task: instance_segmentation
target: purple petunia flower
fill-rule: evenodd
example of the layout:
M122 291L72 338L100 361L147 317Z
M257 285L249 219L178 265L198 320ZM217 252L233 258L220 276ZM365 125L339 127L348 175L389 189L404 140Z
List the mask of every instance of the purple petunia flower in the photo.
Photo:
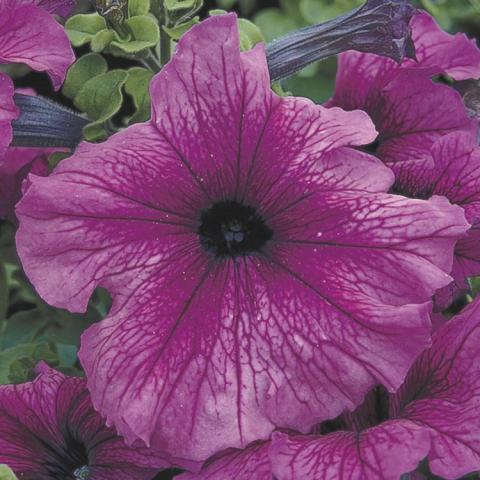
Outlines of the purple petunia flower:
M272 442L259 442L249 445L246 449L225 451L208 460L198 474L188 473L179 476L177 480L347 480L397 480L404 474L411 472L409 479L423 478L415 469L424 458L428 458L431 471L442 478L455 479L480 468L480 440L477 433L480 427L478 412L480 401L478 354L480 337L480 298L450 322L443 321L434 335L432 347L421 355L412 368L398 393L389 395L384 389L377 387L367 395L363 404L352 413L345 413L335 420L321 424L308 436L280 433L274 433Z
M440 308L445 308L452 303L456 295L469 289L465 280L469 277L480 275L480 149L477 142L477 136L473 134L464 132L455 132L447 135L436 141L431 150L430 156L418 161L407 162L403 164L395 188L404 195L419 198L429 198L434 195L445 195L452 203L460 205L464 208L467 219L472 226L467 237L459 240L455 248L455 256L451 275L456 281L436 294L436 302Z
M422 158L427 155L434 140L447 133L462 130L476 131L478 123L467 116L460 94L448 86L432 82L429 77L444 72L458 80L480 77L480 50L462 34L453 36L443 32L429 15L424 12L412 18L412 36L416 49L417 62L406 58L400 67L392 60L370 54L365 54L351 51L340 55L339 69L334 98L327 104L341 107L347 110L361 109L369 113L379 132L376 154L398 173L401 164Z
M93 408L85 380L79 378L67 377L41 363L37 368L39 375L33 382L20 385L10 385L0 386L0 464L7 464L20 479L29 480L151 480L160 469L168 466L164 460L157 457L149 450L143 447L128 447L112 428L106 427L102 418Z
M7 149L3 159L0 160L0 218L7 218L11 221L16 222L14 210L15 204L21 199L22 185L23 181L29 173L45 176L49 173L48 155L54 151L50 149L22 148L12 148Z
M200 461L225 448L242 446L270 435L276 425L307 432L313 424L357 406L374 383L397 389L417 355L430 343L430 299L434 291L449 283L454 244L468 228L462 209L441 198L414 200L387 194L393 181L392 173L376 158L347 147L371 143L377 134L365 112L323 108L305 99L277 97L271 90L263 45L241 54L235 15L216 16L191 29L180 41L175 57L151 82L152 122L132 126L99 145L84 143L47 178L30 176L31 184L16 210L21 223L16 242L25 270L42 297L53 305L83 312L95 287L102 286L111 293L114 302L107 318L84 333L80 355L95 407L131 442L139 438L189 464L188 460Z

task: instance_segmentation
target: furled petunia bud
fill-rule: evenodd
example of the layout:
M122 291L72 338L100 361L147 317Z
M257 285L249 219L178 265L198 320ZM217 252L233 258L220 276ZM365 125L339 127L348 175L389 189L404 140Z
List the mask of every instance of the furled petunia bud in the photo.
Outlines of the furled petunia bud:
M406 0L395 1L377 0L368 0L365 4L349 13L327 22L297 30L271 42L267 47L267 55L269 68L272 81L276 81L292 75L313 62L332 56L351 49L363 52L373 53L389 57L399 62L405 57L414 58L415 52L409 25L409 21L415 13L414 7Z

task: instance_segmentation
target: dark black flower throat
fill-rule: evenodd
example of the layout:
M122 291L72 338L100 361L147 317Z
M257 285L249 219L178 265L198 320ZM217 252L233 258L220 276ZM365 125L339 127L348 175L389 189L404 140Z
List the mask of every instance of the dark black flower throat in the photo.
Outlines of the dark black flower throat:
M254 207L249 206L230 200L223 200L214 204L209 208L203 211L201 215L201 224L198 230L201 244L205 250L212 253L218 257L231 257L244 256L256 252L261 252L266 243L272 238L273 232Z

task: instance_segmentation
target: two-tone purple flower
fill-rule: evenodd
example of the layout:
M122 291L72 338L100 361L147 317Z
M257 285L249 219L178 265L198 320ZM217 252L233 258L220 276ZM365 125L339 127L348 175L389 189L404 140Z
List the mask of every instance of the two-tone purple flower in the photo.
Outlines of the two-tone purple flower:
M468 238L459 242L456 249L453 276L455 281L436 295L436 308L446 308L465 287L465 277L480 274L480 247L476 225L479 219L475 203L480 191L480 183L471 177L476 175L472 169L465 177L462 172L470 157L470 153L477 138L478 122L468 115L459 93L448 85L432 81L430 77L441 74L447 74L457 80L480 77L480 51L473 40L469 40L462 33L453 36L443 32L429 15L422 11L411 20L412 37L415 44L417 60L405 59L401 65L383 57L351 51L341 54L335 95L328 104L342 107L348 110L359 109L367 111L380 134L372 146L375 152L395 173L394 193L416 198L428 198L433 195L445 195L451 202L460 204L466 208L468 219L473 225ZM472 139L450 135L455 132L469 132ZM448 140L440 140L447 135ZM446 162L449 166L445 172Z
M430 300L435 291L450 283L454 244L468 228L461 208L436 195L427 201L387 194L394 180L391 171L375 158L351 147L373 143L378 134L365 112L320 107L305 99L277 97L271 90L263 45L241 54L235 15L213 17L190 30L179 43L175 57L151 82L152 120L117 133L101 145L82 144L71 158L64 160L48 178L30 176L29 188L16 209L21 224L16 239L23 267L42 297L52 305L82 312L96 286L107 288L114 300L107 318L84 332L80 354L95 408L130 442L140 440L175 457L183 465L191 467L218 451L267 438L277 426L307 433L314 424L354 409L373 386L380 383L392 391L400 386L414 360L430 343Z
M32 382L20 385L10 385L0 386L0 464L7 464L20 480L151 480L159 470L169 465L146 447L127 446L112 428L107 427L101 417L93 408L84 379L68 377L42 363L37 368L38 377Z
M243 450L226 451L209 460L198 474L181 474L177 480L298 480L348 480L398 480L403 474L414 473L421 461L427 459L431 473L444 478L453 480L480 469L480 423L478 412L480 405L480 374L478 362L480 339L480 299L476 301L455 318L441 325L433 335L433 344L414 364L400 390L393 395L378 386L368 394L363 404L352 413L346 412L334 421L326 422L313 429L310 435L274 433L272 441L254 443Z
M73 7L73 2L69 0L1 0L0 5L0 63L23 63L35 70L48 73L55 88L60 88L69 66L75 59L69 40L62 26L56 22L52 14L67 15ZM13 100L14 89L12 81L6 74L0 73L0 157L12 139L12 130L11 123L19 114Z

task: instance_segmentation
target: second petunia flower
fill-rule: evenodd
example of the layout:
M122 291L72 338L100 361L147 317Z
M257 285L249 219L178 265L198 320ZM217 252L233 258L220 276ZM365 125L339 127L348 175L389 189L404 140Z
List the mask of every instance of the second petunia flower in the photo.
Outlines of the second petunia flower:
M84 144L47 178L30 176L30 187L16 210L20 223L17 242L24 269L44 299L56 306L83 312L95 287L102 286L112 294L113 304L108 317L84 333L80 355L95 406L131 443L139 438L177 458L177 463L189 467L226 447L239 447L268 436L277 425L306 432L314 424L357 406L371 386L380 383L392 390L399 386L417 355L430 344L430 296L449 282L454 244L468 228L462 209L437 196L425 202L387 194L393 182L392 172L377 159L348 147L372 143L377 133L366 113L317 106L305 99L280 98L272 92L263 45L241 54L235 15L216 16L191 29L180 41L175 57L151 82L152 121L130 127L100 145Z

